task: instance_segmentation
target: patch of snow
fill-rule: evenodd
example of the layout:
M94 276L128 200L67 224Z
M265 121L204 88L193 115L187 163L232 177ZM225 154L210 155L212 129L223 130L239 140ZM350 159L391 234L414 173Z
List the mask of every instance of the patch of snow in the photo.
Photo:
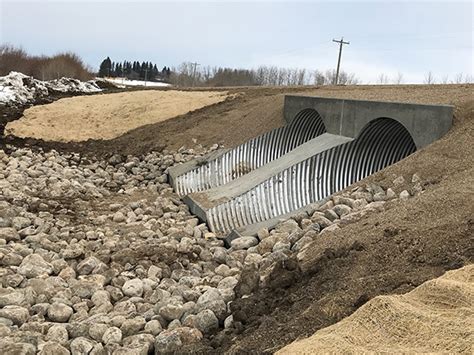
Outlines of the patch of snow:
M76 79L66 78L62 78L53 80L48 82L48 87L53 90L63 92L81 92L85 93L100 92L101 90L94 81L83 82Z
M35 99L35 98L48 94L48 90L44 83L33 78L18 72L11 72L6 76L0 78L0 103L6 104L11 103L15 103L24 104Z
M124 78L120 78L116 77L118 78L106 78L105 80L117 85L119 85L123 87L130 86L136 86L157 87L164 87L171 86L171 84L166 83L162 82L158 82L135 80L131 80Z
M100 92L101 90L97 84L93 81L85 82L75 79L67 78L63 78L50 81L41 81L21 73L12 71L7 75L0 78L0 104L9 105L13 105L24 104L35 101L36 99L48 96L51 92L76 93L87 93Z

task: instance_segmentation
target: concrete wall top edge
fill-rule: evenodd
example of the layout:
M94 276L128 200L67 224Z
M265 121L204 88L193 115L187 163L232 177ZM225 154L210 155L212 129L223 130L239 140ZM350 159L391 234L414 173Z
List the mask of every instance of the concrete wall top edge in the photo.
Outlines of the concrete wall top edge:
M349 102L360 103L379 104L386 105L391 104L407 106L420 106L438 108L443 107L455 109L453 105L437 104L432 104L412 103L393 101L383 101L369 100L353 99L337 98L321 97L317 96L295 95L285 95L285 101L288 100L305 98L315 100L338 102L342 102L349 103Z

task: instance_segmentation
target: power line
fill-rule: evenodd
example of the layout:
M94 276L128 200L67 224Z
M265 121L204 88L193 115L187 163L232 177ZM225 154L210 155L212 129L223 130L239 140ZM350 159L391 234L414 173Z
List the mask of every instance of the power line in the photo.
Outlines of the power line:
M339 74L341 57L342 53L342 46L345 44L349 45L351 43L349 42L345 42L343 41L343 37L341 37L341 40L337 40L333 39L333 42L338 43L339 43L339 51L337 67L336 73L335 84L336 85L338 84L338 80Z

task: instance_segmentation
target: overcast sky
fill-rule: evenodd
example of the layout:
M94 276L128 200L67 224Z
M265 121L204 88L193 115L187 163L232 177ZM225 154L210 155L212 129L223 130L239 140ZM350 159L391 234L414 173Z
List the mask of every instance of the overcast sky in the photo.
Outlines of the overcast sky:
M393 78L401 71L405 82L422 82L425 75L430 70L438 81L447 76L453 78L458 72L473 75L473 6L471 2L437 1L366 1L305 1L301 2L263 1L220 2L182 1L167 2L155 1L43 1L0 0L0 42L21 46L32 54L54 54L61 51L74 51L96 70L101 60L108 56L114 61L129 60L152 61L161 66L175 66L184 61L196 61L203 65L251 68L262 64L323 70L335 68L339 46L331 40L342 37L351 43L343 48L342 69L354 73L365 82L375 82L381 72Z

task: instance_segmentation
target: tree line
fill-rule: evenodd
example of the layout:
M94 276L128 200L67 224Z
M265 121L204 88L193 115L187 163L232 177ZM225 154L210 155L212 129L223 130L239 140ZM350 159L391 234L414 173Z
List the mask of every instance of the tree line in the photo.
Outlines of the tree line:
M167 82L171 74L171 68L164 66L160 71L157 66L157 65L151 62L145 61L142 62L136 61L131 62L126 60L122 62L115 62L111 61L110 57L108 57L102 61L99 67L98 76L101 77L124 77L133 80L143 80L154 81L158 80Z
M76 78L84 81L93 78L93 70L83 62L79 56L73 53L69 52L60 53L52 56L36 56L30 55L21 48L6 44L0 46L0 76L4 76L13 71L21 72L26 75L32 76L40 80L48 80L57 79L63 77L67 77Z
M6 44L0 46L0 76L6 75L11 71L18 71L41 80L50 80L65 77L77 78L84 81L91 79L96 75L101 76L126 77L130 79L153 80L165 81L178 86L203 86L212 87L235 86L288 86L311 85L335 85L335 70L313 70L293 68L284 68L273 66L263 66L253 69L238 69L222 67L197 66L193 63L185 62L174 68L165 66L160 70L155 63L134 61L112 62L109 57L101 62L98 73L94 73L93 69L84 63L78 55L70 52L61 53L51 56L37 56L28 54L22 48ZM436 78L431 71L426 73L423 80L423 84L473 83L474 79L472 75L459 73L452 77L445 76ZM403 84L405 81L402 73L397 73L393 78L383 73L376 78L376 84ZM341 71L339 75L338 84L347 85L361 84L361 80L353 73Z
M176 68L172 68L169 80L172 84L180 86L206 86L213 87L236 86L290 86L313 85L328 85L335 84L336 73L335 70L328 70L324 71L293 68L282 68L274 66L261 66L255 69L238 69L208 66L196 68L195 63L185 62ZM338 84L351 85L359 84L360 81L355 74L342 71L339 74Z

